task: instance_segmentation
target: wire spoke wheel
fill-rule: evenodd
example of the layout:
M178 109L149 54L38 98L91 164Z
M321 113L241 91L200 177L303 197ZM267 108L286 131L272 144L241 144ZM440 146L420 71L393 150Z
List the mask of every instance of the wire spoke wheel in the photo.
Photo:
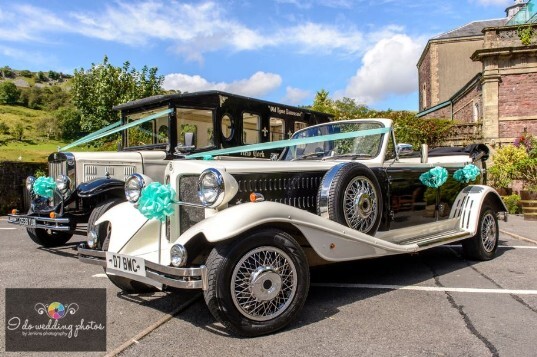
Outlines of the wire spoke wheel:
M494 218L491 213L488 213L482 218L481 237L483 247L485 251L491 253L494 249L496 244L497 236L496 223Z
M297 272L294 263L286 253L277 247L263 246L250 251L243 256L236 265L231 278L231 288L233 303L240 313L246 317L255 321L265 321L275 318L285 311L293 300L297 289Z
M378 210L378 195L372 182L367 178L363 176L359 176L352 179L347 186L345 190L343 204L344 216L348 226L356 230L363 232L369 232L377 220Z

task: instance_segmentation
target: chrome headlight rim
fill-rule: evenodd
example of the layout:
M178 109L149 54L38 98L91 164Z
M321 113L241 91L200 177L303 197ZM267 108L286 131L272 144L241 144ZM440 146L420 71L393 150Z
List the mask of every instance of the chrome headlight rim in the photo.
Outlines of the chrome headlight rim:
M34 176L28 176L26 179L25 184L28 192L32 192L34 183L35 183L36 179Z
M141 196L141 190L145 187L146 183L144 178L142 175L135 173L127 178L125 182L124 190L127 201L134 204L138 202Z
M187 260L188 256L187 257L187 252L184 246L180 244L175 244L171 247L170 252L170 264L175 267L182 267L186 265Z
M70 189L71 183L71 181L69 177L65 175L61 174L60 174L56 177L55 181L57 190L63 195L67 195Z
M200 176L198 180L198 196L203 206L210 207L214 207L218 206L222 202L224 198L225 188L225 183L224 178L222 174L218 169L210 168L203 171ZM213 184L208 186L206 179L211 177Z

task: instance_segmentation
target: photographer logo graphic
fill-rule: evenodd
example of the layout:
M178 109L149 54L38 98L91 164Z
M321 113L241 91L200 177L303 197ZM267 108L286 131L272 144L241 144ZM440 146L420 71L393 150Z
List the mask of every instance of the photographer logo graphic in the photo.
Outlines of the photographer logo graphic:
M6 289L6 351L106 351L106 294L105 289ZM41 301L53 301L45 304Z

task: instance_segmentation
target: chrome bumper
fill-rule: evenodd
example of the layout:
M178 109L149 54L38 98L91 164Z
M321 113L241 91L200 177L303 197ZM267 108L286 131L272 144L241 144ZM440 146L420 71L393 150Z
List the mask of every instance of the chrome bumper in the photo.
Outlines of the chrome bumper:
M157 264L145 259L146 276L145 278L135 275L121 275L134 280L149 283L156 286L161 285L184 289L199 289L206 290L208 286L207 268L203 265L195 268L178 268ZM81 262L102 266L106 268L107 264L106 259L106 252L104 251L82 248L78 247L78 257ZM114 271L113 274L121 276Z
M70 231L71 229L70 218L49 218L36 216L26 215L22 215L8 214L8 223L15 224L22 226L33 228L38 228L54 230L59 231Z

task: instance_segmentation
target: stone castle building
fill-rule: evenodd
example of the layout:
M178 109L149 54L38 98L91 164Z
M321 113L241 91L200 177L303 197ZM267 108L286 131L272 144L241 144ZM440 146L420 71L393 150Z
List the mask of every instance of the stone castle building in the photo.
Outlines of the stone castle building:
M444 118L451 119L458 123L459 140L463 134L493 146L503 143L512 143L514 139L525 131L537 135L537 7L536 0L515 0L513 5L506 8L506 17L498 19L475 21L443 34L429 40L417 64L419 77L419 118ZM522 43L519 33L523 30L530 34L529 42Z

